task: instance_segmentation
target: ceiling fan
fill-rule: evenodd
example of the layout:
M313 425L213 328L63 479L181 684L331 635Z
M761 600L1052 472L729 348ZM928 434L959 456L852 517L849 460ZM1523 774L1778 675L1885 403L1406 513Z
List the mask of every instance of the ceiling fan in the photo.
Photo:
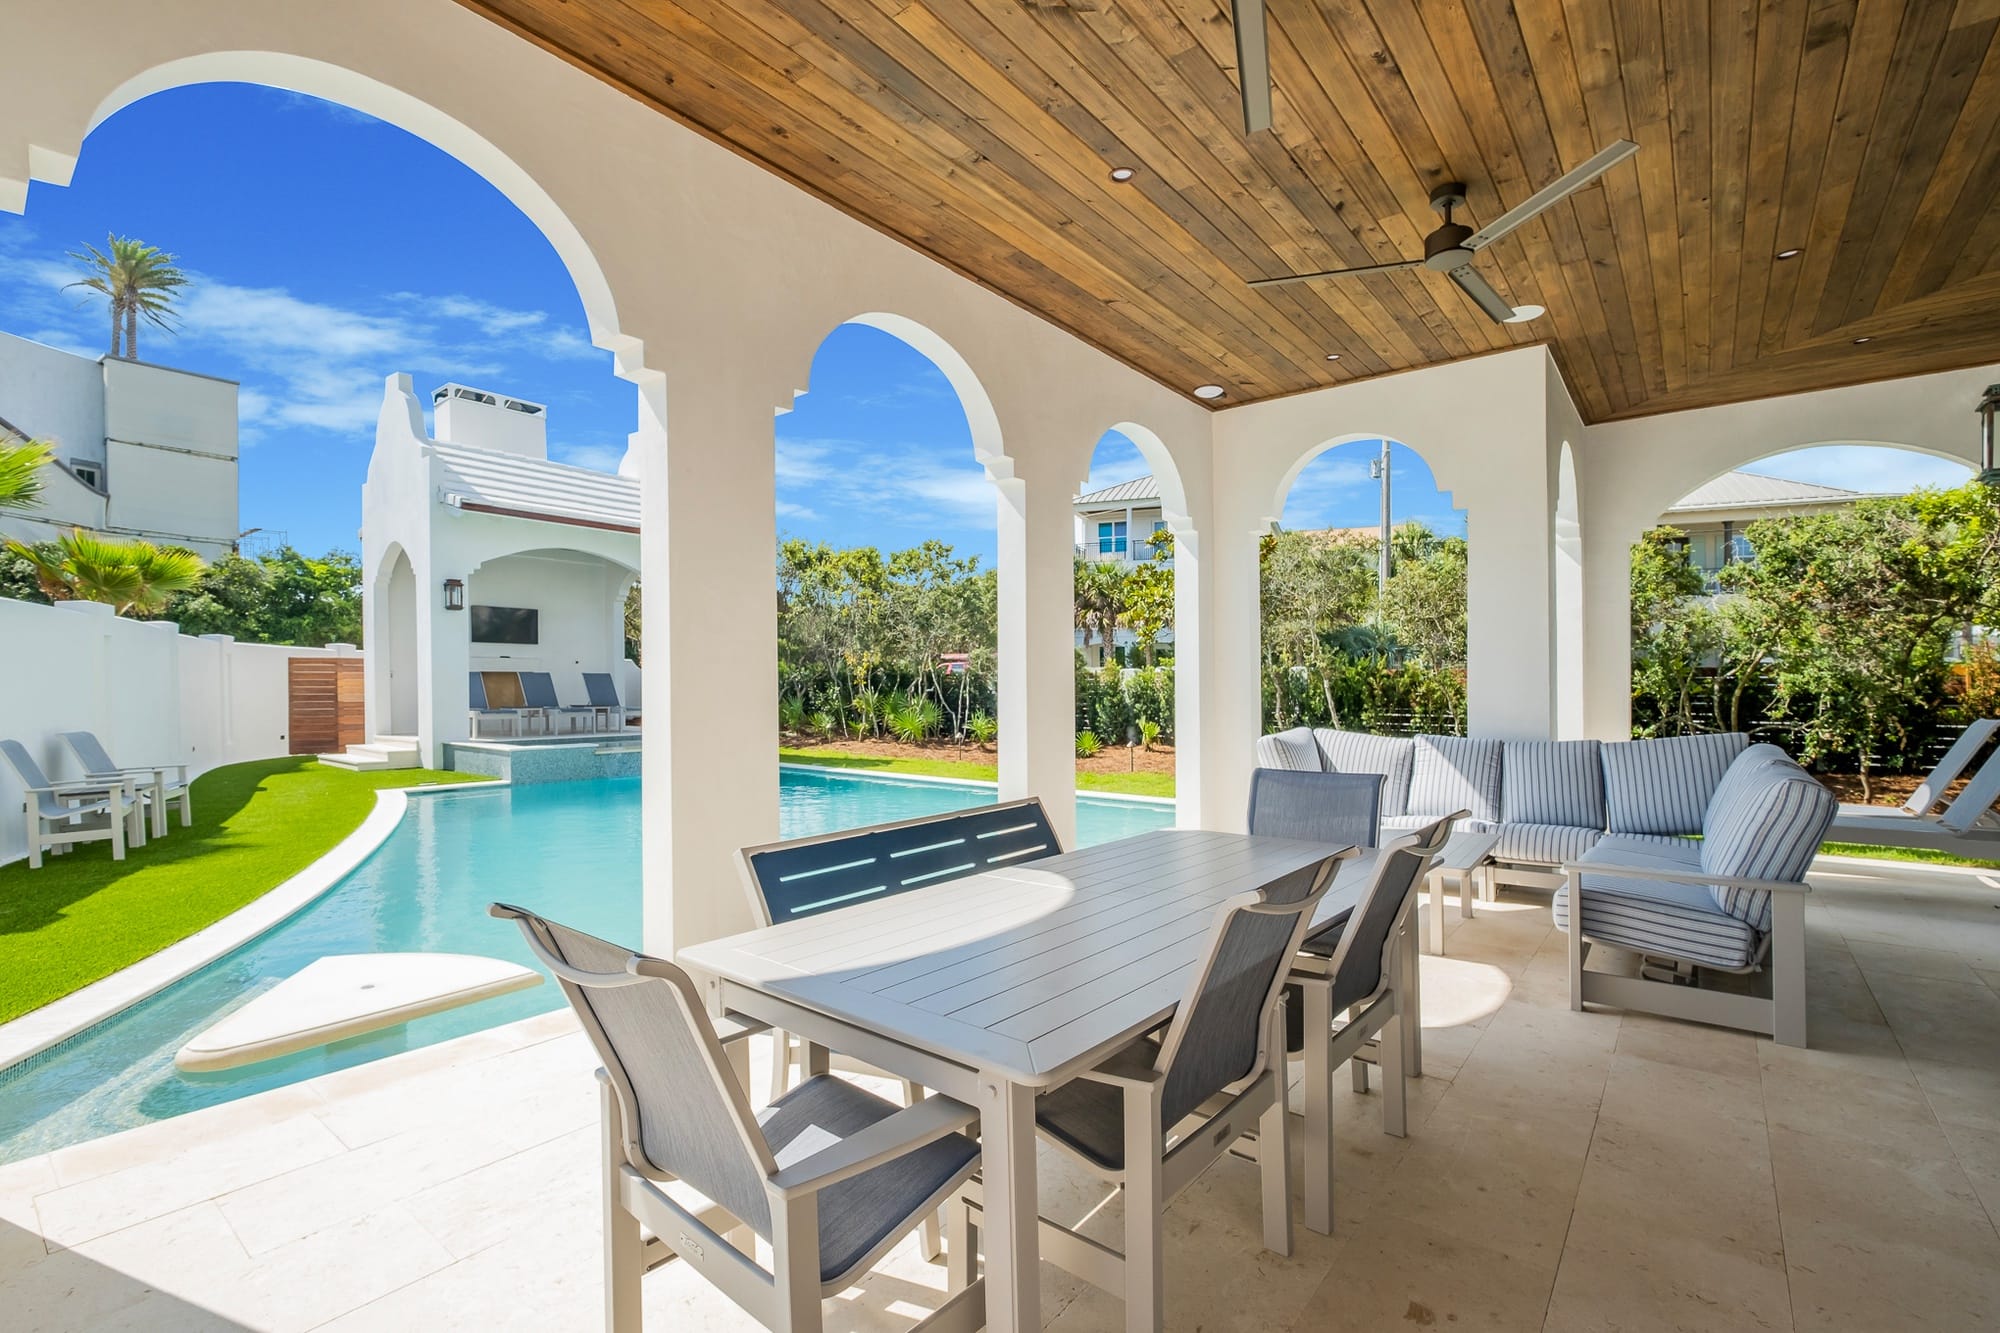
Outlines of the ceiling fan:
M1456 181L1440 185L1431 193L1430 205L1443 216L1443 224L1424 238L1424 258L1251 280L1251 287L1269 287L1349 275L1393 272L1423 267L1444 273L1495 322L1522 322L1543 313L1539 307L1510 305L1472 265L1477 252L1577 190L1638 150L1635 142L1621 139L1613 143L1476 232L1453 218L1453 210L1465 205L1465 184Z

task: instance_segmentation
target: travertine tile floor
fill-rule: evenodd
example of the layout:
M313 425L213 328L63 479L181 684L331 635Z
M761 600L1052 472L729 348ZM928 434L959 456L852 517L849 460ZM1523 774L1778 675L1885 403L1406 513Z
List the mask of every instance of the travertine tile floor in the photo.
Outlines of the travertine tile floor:
M1261 1252L1254 1166L1225 1158L1170 1210L1168 1323L1187 1330L1612 1329L1976 1330L2000 1325L2000 881L1966 874L1821 872L1809 911L1813 1049L1798 1051L1722 1030L1567 1007L1563 944L1539 900L1505 901L1452 928L1446 958L1426 959L1426 1077L1413 1083L1409 1137L1381 1135L1378 1100L1340 1090L1337 1236L1300 1231L1290 1259ZM554 1014L0 1169L0 1327L10 1330L556 1330L600 1328L592 1058L566 1014ZM828 1305L829 1329L904 1329L933 1304L944 1274L905 1245L876 1277ZM647 1278L647 1328L685 1333L747 1329L750 1322L678 1264ZM1045 1153L1044 1210L1113 1237L1119 1203ZM1120 1303L1044 1266L1045 1320L1062 1333L1119 1328Z

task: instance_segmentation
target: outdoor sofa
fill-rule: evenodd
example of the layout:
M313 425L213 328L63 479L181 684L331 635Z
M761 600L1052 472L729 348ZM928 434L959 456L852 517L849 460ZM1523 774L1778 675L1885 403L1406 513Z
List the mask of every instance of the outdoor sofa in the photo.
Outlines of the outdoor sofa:
M1788 1044L1804 1044L1804 876L1838 808L1832 794L1777 748L1734 733L1631 741L1518 741L1438 736L1384 737L1332 729L1298 728L1258 738L1259 766L1383 774L1383 828L1403 831L1460 808L1472 811L1460 828L1495 833L1491 873L1501 881L1553 890L1555 924L1569 932L1573 895L1583 894L1582 933L1572 935L1572 1004L1605 1003L1769 1033ZM1581 971L1588 940L1631 949L1645 960L1638 978ZM1771 997L1692 986L1698 970L1742 974L1771 972Z

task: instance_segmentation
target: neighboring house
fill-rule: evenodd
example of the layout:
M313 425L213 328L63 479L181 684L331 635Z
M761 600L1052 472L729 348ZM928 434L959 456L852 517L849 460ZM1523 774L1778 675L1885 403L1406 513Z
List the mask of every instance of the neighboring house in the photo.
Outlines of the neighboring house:
M238 387L236 382L134 360L80 355L0 332L0 440L43 439L56 451L40 505L32 510L0 514L0 535L28 542L49 541L72 527L188 548L211 560L232 550L238 535Z
M1166 529L1157 479L1149 475L1074 497L1076 555L1089 560L1116 563L1127 566L1150 559L1154 552L1153 538Z
M1763 519L1820 514L1840 509L1869 496L1862 492L1734 470L1708 482L1666 511L1658 521L1685 533L1694 562L1712 590L1722 567L1748 556L1750 549L1742 531L1752 522Z

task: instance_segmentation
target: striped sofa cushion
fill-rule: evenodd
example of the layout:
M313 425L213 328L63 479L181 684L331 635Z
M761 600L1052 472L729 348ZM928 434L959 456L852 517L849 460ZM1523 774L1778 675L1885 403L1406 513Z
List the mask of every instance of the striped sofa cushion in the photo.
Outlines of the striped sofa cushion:
M1601 863L1631 866L1657 866L1664 869L1687 872L1700 871L1701 841L1692 837L1634 834L1605 834L1593 849L1593 858Z
M1298 771L1325 771L1311 728L1300 727L1257 737L1256 754L1258 767Z
M1435 817L1466 808L1473 820L1496 822L1500 817L1502 742L1496 740L1424 735L1415 738L1408 813Z
M1739 801L1763 781L1763 770L1773 763L1790 764L1794 761L1780 748L1768 742L1750 746L1732 762L1711 797L1704 814L1702 828L1708 829L1721 811Z
M1603 837L1599 829L1563 824L1535 824L1510 822L1499 824L1499 836L1491 854L1495 860L1507 862L1556 866L1580 858Z
M1404 737L1390 737L1330 728L1317 728L1312 734L1328 771L1352 773L1377 773L1384 777L1382 792L1382 813L1391 817L1408 814L1414 751L1413 741Z
M1832 792L1790 760L1744 754L1737 766L1751 765L1754 770L1741 781L1725 781L1727 799L1714 808L1701 845L1701 870L1722 877L1801 882L1839 808ZM1718 909L1762 932L1771 929L1771 891L1739 889L1716 885L1709 890Z
M1747 748L1747 738L1741 732L1606 743L1602 747L1608 831L1615 833L1690 835L1700 832L1710 799L1733 761Z
M1749 924L1717 909L1705 885L1583 875L1584 901L1582 932L1590 940L1720 968L1742 970L1758 960L1763 934ZM1553 919L1559 930L1570 930L1569 887L1558 888L1553 901Z
M1503 743L1501 818L1506 824L1563 825L1599 831L1605 828L1604 781L1600 742L1593 740L1548 742L1510 741Z

